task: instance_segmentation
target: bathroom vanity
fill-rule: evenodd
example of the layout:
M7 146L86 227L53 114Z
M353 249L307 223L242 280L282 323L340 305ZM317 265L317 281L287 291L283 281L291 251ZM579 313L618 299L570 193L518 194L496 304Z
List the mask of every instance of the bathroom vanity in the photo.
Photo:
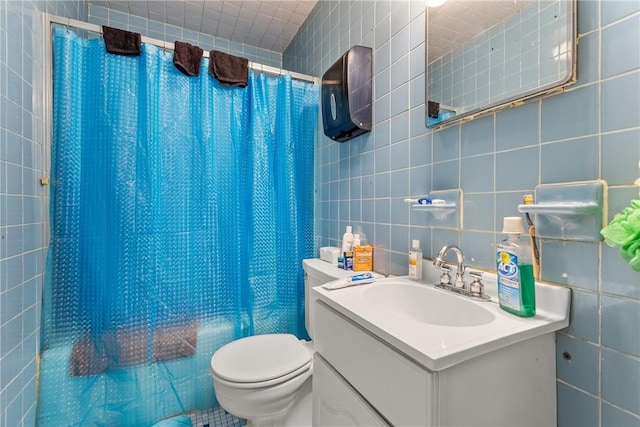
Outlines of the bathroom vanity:
M495 277L485 274L485 285L494 302L476 301L435 289L432 271L423 283L412 282L406 278L383 279L371 284L329 291L319 287L315 288L315 346L313 386L313 426L355 425L374 426L511 426L516 425L547 426L556 425L555 331L567 326L569 318L570 290L564 288L536 282L537 314L532 318L519 318L501 310L496 302Z

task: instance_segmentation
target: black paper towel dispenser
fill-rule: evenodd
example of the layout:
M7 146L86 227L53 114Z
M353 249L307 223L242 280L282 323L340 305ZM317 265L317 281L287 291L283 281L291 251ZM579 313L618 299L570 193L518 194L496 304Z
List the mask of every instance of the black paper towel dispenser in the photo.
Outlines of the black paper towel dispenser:
M339 142L343 142L362 134L371 131L372 123L372 48L360 46L355 46L350 49L323 74L322 81L322 111L324 130L325 135Z

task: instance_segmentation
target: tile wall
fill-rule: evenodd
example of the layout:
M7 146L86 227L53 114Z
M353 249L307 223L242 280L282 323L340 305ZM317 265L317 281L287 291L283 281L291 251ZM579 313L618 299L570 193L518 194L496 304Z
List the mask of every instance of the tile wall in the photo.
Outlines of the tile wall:
M0 426L35 426L37 355L39 351L40 318L45 252L45 212L48 206L45 190L40 185L41 170L46 168L43 151L44 128L43 59L44 46L42 21L39 11L46 11L57 15L86 20L86 8L83 2L75 1L38 2L34 1L0 0L0 409Z
M317 246L338 246L346 225L360 226L375 247L375 269L383 273L406 274L409 239L420 239L425 257L431 257L446 243L457 243L463 248L469 265L494 271L494 242L501 240L502 217L518 215L516 207L537 184L603 179L609 184L609 218L624 208L639 192L632 184L640 174L640 1L578 0L578 82L565 92L437 131L428 131L424 125L424 2L344 1L320 1L282 57L284 68L319 76L355 43L374 48L374 131L342 144L330 141L319 131L316 161ZM557 334L558 419L560 426L640 426L640 273L632 271L619 257L616 250L599 243L542 241L542 278L572 288L571 326ZM464 189L464 227L459 230L442 229L428 222L423 213L412 212L402 199L452 187Z
M89 22L99 25L106 25L139 33L145 36L169 42L181 41L196 45L207 51L215 49L231 54L244 57L253 62L280 68L282 60L282 54L246 44L231 41L183 28L105 8L105 7L89 4Z

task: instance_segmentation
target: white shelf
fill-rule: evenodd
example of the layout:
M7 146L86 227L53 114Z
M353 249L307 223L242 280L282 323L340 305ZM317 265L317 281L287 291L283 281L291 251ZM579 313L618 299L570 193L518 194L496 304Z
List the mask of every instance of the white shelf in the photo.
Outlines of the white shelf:
M456 229L461 229L463 226L463 221L462 206L463 194L461 189L454 189L450 190L436 190L431 192L429 196L433 199L445 200L445 204L412 204L411 209L417 212L426 212L430 213L431 219L428 225L439 228Z
M607 185L605 181L598 180L573 183L553 184L542 184L537 186L535 192L536 204L525 205L525 204L518 205L518 211L522 213L535 214L536 233L539 237L553 239L595 242L602 240L600 231L606 222Z
M412 205L412 209L419 211L443 212L452 212L456 211L457 207L458 206L454 203L450 204L430 204L432 205L414 204Z
M568 215L588 215L597 212L601 207L595 202L566 202L564 203L557 203L525 204L518 205L518 211L522 213L543 214Z

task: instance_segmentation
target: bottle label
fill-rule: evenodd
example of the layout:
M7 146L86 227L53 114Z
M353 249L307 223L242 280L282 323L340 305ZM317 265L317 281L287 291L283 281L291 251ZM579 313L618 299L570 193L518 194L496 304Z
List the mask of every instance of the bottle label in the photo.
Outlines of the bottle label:
M353 270L356 271L371 271L373 264L372 259L373 259L372 255L373 251L371 246L367 246L363 247L357 245L354 249Z
M498 284L498 291L500 304L509 308L516 310L521 310L521 292L520 273L518 267L518 259L516 254L506 250L498 245L497 262Z
M409 260L408 265L409 263L408 274L409 278L416 279L417 279L418 272L417 267L418 267L417 262L418 264L417 253L410 250L409 255Z

